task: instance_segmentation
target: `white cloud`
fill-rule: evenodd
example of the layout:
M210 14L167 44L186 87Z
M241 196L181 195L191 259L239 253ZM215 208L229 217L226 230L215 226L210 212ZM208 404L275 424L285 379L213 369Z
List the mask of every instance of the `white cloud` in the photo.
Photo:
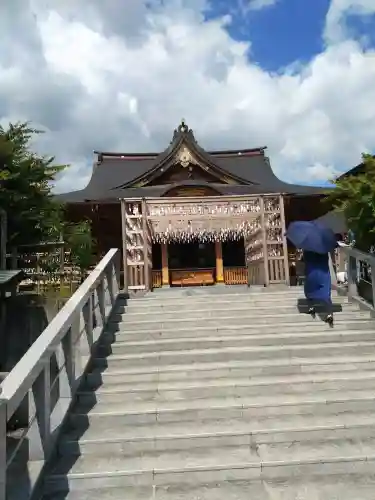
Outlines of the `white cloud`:
M359 160L361 152L375 150L375 85L375 52L344 36L328 41L326 49L305 66L292 66L279 75L269 73L247 59L249 45L231 39L226 29L227 18L206 21L203 12L207 5L206 0L153 0L149 8L147 0L127 0L125 14L122 0L14 0L0 5L0 28L5 49L0 48L0 120L30 119L48 131L39 142L40 149L74 165L58 185L59 190L78 189L88 182L93 149L125 151L160 150L168 145L174 128L184 116L204 147L213 148L268 146L272 165L279 177L292 181L324 181L337 171L348 169ZM346 12L351 8L348 2L333 0L327 19L326 34L333 22L342 27L345 17L337 14L339 7Z
M249 3L249 9L252 10L261 10L268 7L274 6L279 0L250 0Z
M375 4L374 0L332 0L326 18L325 37L328 43L336 43L345 39L348 35L346 23L346 17L349 15L354 15L365 16L375 13Z

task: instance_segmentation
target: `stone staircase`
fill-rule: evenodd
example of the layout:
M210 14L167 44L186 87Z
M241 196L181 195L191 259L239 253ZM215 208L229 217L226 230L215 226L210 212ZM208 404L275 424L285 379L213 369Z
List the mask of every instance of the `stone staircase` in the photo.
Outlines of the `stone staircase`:
M335 296L335 325L332 329L317 316L314 320L307 314L301 289L247 289L216 287L217 288L163 290L129 302L120 299L59 444L57 455L48 468L44 483L44 500L150 500L303 500L373 500L375 496L375 341L374 323L367 312L360 311L343 297Z

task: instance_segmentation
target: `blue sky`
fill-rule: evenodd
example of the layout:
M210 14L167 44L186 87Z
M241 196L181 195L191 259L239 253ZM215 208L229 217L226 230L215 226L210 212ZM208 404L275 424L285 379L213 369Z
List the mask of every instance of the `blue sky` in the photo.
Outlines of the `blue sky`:
M325 46L323 35L327 14L331 4L331 0L279 0L273 5L256 10L246 9L246 3L250 0L212 0L206 19L228 14L232 15L232 21L227 28L232 38L251 43L249 59L257 63L265 70L277 72L295 63L306 63L324 50ZM375 46L375 14L362 16L357 13L351 15L350 10L346 17L346 27L351 36L356 39L363 39L368 46Z

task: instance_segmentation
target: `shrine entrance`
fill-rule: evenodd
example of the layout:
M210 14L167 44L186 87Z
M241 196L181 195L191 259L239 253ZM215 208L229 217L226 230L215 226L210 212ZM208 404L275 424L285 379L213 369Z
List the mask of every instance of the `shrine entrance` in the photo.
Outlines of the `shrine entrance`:
M272 283L289 283L289 273L287 247L285 236L283 195L267 195L263 196L211 196L196 198L158 198L121 200L123 239L124 277L124 290L148 290L162 286L211 285L217 283L234 285L238 284L259 285L267 286Z
M168 265L170 286L213 285L216 281L216 266L215 243L203 243L196 240L186 243L170 243L167 248L168 256Z

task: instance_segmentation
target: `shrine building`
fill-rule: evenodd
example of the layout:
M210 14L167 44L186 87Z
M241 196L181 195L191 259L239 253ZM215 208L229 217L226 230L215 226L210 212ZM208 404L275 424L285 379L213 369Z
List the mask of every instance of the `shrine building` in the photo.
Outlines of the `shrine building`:
M224 284L247 284L268 285L274 283L289 283L292 255L284 236L286 226L293 220L310 220L323 216L327 209L321 202L324 192L322 188L289 184L278 179L273 172L264 147L250 149L206 151L198 143L191 129L182 120L167 148L161 153L123 153L97 152L92 176L86 188L57 196L66 206L68 220L74 222L90 218L99 255L114 247L122 248L123 258L124 287L130 291L153 289L157 287Z

